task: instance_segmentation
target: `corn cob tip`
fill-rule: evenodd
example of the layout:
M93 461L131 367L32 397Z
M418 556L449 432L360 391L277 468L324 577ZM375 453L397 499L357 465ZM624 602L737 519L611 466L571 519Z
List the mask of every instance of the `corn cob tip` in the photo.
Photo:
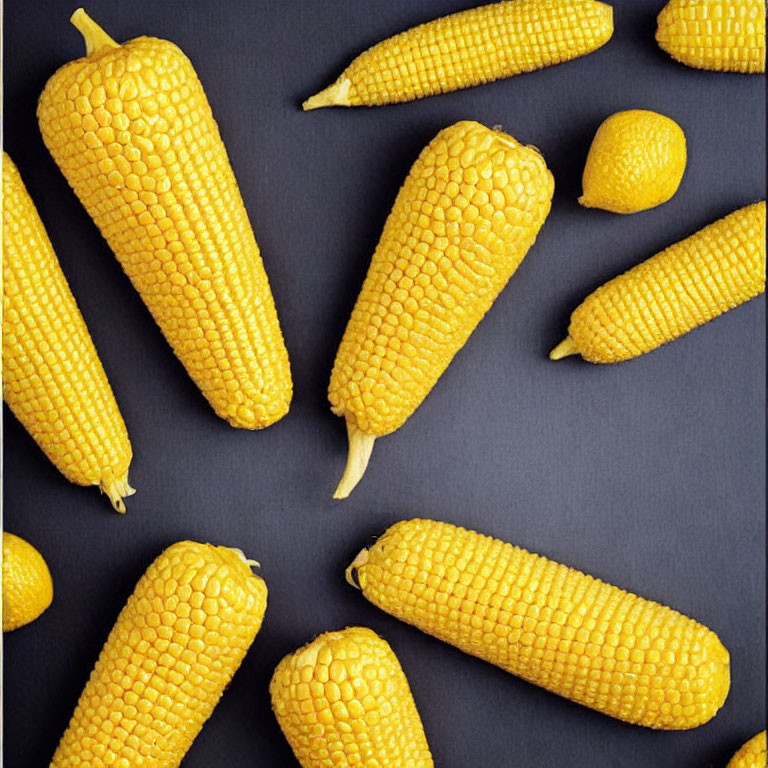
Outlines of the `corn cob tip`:
M349 418L347 422L348 442L349 443L347 460L344 472L333 495L334 499L346 499L359 482L365 473L376 437L360 430Z
M314 110L314 109L332 106L351 106L349 95L351 82L348 78L344 78L321 91L303 102L302 107L304 111Z
M556 361L568 356L576 354L580 354L578 348L573 340L569 336L549 352L549 359Z
M99 53L104 50L114 48L118 48L121 46L115 41L87 14L83 8L79 8L70 16L70 21L80 32L83 36L86 47L86 56Z
M123 514L127 511L123 498L135 494L136 490L129 485L126 477L116 480L103 481L100 485L101 492L107 495L113 507L118 513Z
M345 579L350 585L359 590L362 590L362 586L359 575L358 568L366 564L368 560L369 554L367 549L362 549L347 568L345 571Z

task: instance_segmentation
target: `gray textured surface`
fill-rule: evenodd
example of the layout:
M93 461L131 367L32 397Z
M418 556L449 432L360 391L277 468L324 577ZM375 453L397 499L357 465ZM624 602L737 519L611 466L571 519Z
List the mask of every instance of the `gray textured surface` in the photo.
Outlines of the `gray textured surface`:
M37 96L55 67L81 54L82 41L66 19L75 6L58 0L5 3L5 142L33 195L94 337L129 428L135 452L131 478L138 490L124 518L113 513L95 490L68 486L5 410L5 521L8 529L29 539L45 554L55 581L55 602L39 621L5 638L5 735L7 768L46 767L101 645L138 576L164 546L185 536L239 546L262 562L271 593L265 624L242 668L186 760L187 768L292 765L292 757L269 710L267 681L279 658L320 632L355 623L368 624L389 640L408 674L439 768L487 765L690 768L724 766L731 751L765 724L764 306L761 298L645 358L611 367L595 367L574 358L551 364L545 354L564 334L569 312L597 284L720 216L765 194L764 78L693 71L673 63L653 44L654 19L663 1L625 0L616 4L616 34L601 52L560 67L417 103L377 109L299 112L299 102L332 80L350 59L369 44L415 23L471 5L457 0L164 2L93 0L87 8L118 41L146 33L178 42L195 64L219 121L269 272L293 367L296 394L290 415L261 434L235 431L216 418L177 362L103 241L45 151L33 117ZM726 706L713 722L692 732L656 733L613 721L506 675L380 613L343 582L342 569L361 546L397 518L430 515L495 534L679 609L714 628L732 653L733 685ZM343 423L331 415L324 397L333 356L372 252L399 185L421 148L440 128L464 117L499 124L520 140L540 146L557 180L553 210L539 240L499 300L420 410L398 433L378 442L366 478L346 503L329 500L346 454ZM579 209L580 174L592 134L606 115L631 106L659 110L680 122L688 138L689 165L678 195L659 209L629 217Z

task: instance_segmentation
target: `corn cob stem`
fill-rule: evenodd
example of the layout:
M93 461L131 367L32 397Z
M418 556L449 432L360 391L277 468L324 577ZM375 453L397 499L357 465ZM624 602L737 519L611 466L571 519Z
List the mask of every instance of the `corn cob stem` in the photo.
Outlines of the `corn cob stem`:
M352 106L349 97L349 93L351 85L351 80L344 78L338 82L334 83L305 101L302 105L303 111L308 111L324 107L335 106Z
M367 468L376 436L368 434L359 429L350 418L346 422L348 437L348 455L343 475L333 495L333 499L343 499L348 497L351 492L361 480Z
M579 350L571 338L567 337L552 350L549 356L551 360L558 360L571 355L579 354Z
M100 53L101 51L120 47L120 45L115 41L91 18L87 14L83 8L78 8L70 18L70 22L82 33L86 46L86 56Z

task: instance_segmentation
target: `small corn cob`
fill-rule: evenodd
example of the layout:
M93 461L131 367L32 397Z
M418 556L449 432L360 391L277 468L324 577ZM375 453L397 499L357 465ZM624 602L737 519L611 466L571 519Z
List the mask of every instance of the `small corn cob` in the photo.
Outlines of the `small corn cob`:
M260 429L280 419L288 410L292 389L289 365L265 269L220 134L201 84L189 60L173 43L143 36L119 46L79 8L71 19L85 39L87 56L63 66L48 82L39 101L38 117L43 139L57 164L110 245L175 352L218 415L237 427Z
M346 469L334 497L345 498L364 474L375 439L398 429L419 406L495 300L535 240L549 212L554 188L553 178L539 152L505 134L473 122L460 122L441 131L423 150L402 187L389 216L338 351L329 386L329 399L334 413L346 419L350 445Z
M7 154L3 153L2 166L3 256L2 260L3 308L2 339L3 396L9 407L58 470L71 482L81 485L98 485L118 512L125 512L123 498L135 492L127 483L132 451L126 428L105 373L83 319L67 283L43 224L16 167Z
M17 629L37 619L51 604L53 597L53 585L50 572L44 558L37 549L25 540L6 531L2 531L2 631L5 632Z
M52 761L51 768L177 768L216 705L260 629L266 606L267 589L263 580L252 573L249 562L239 550L185 541L170 546L152 563L135 588L107 640Z
M595 51L611 38L613 31L612 7L595 0L506 0L457 13L428 22L380 42L357 57L332 85L309 99L302 106L306 110L330 106L378 105L408 101L489 82L568 61Z
M351 627L341 631L326 633L281 661L272 677L270 688L273 709L280 726L302 768L328 768L332 766L364 768L432 768L433 762L420 719L405 675L389 644L367 628Z
M605 284L589 295L572 314L567 338L551 351L550 358L556 360L576 353L592 363L611 363L627 360L649 352L765 291L766 249L766 214L765 201L739 209L659 253Z
M766 732L765 730L755 736L743 745L733 757L726 768L766 768L767 761Z
M748 73L761 73L765 71L765 0L670 0L658 16L656 38L659 46L676 60L688 66L709 70Z
M557 694L624 721L660 729L688 729L712 719L725 700L730 686L729 654L711 630L671 609L639 597L570 568L495 539L445 523L416 519L395 524L369 548L362 551L347 570L347 580L381 609L431 635Z

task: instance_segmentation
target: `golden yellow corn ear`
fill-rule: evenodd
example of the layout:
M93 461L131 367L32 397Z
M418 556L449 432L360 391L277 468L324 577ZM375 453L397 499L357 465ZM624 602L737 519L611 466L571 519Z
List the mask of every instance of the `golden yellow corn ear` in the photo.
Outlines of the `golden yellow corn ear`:
M306 110L329 106L369 106L408 101L489 82L568 61L592 52L606 43L613 34L612 6L594 0L506 0L446 16L415 27L378 43L357 57L332 85L309 99L302 106Z
M2 631L5 632L17 629L37 619L51 604L53 597L53 585L50 572L44 559L38 550L27 541L4 530L2 536Z
M549 212L554 186L552 176L537 148L523 145L503 132L467 120L444 129L422 151L400 191L389 216L339 348L328 389L332 412L346 419L350 445L348 463L334 498L345 498L363 476L375 439L398 429L419 406L500 293L535 240Z
M766 768L767 761L766 742L766 731L764 730L752 738L741 747L728 764L727 768Z
M605 284L589 295L572 314L567 338L549 353L553 361L576 353L592 363L610 363L627 360L651 351L765 291L766 249L766 210L764 201L741 208L659 253Z
M280 726L302 768L356 767L363 768L432 768L433 762L420 719L405 675L389 644L367 628L351 627L341 631L326 633L281 661L274 673L270 686L273 709Z
M670 0L660 13L657 20L656 39L660 47L678 61L689 66L709 70L748 73L761 73L765 71L765 0Z
M16 167L4 152L2 162L3 185L2 268L3 304L2 341L3 397L12 411L50 460L69 481L81 485L98 485L118 512L125 512L123 498L135 492L127 483L132 451L126 428L105 373L84 321L68 285L43 224Z
M250 570L254 561L246 560L240 550L183 540L167 548L148 568L117 619L80 698L76 710L52 760L51 768L177 768L241 663L260 628L266 607L267 589L264 581Z
M567 698L627 722L662 729L688 729L712 719L725 700L730 686L729 654L711 630L669 608L641 598L575 570L496 539L449 524L415 518L395 524L369 548L362 551L347 570L347 580L382 610L464 651Z
M47 83L39 101L38 118L43 138L58 166L101 231L187 371L219 415L234 426L255 429L271 425L288 411L292 390L289 363L264 267L227 154L202 86L189 60L178 47L167 41L142 36L119 46L80 9L71 19L86 41L87 55L60 68Z

